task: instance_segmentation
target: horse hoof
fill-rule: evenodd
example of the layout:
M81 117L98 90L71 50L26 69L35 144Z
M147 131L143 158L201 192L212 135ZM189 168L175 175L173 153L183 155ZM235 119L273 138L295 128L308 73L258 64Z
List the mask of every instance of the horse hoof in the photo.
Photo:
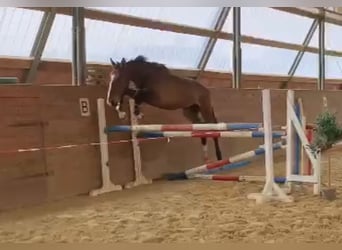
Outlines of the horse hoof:
M136 115L136 119L140 120L141 119L142 119L144 115L142 114L144 113L138 113L140 114Z
M118 112L118 116L120 119L124 119L126 116L126 112Z

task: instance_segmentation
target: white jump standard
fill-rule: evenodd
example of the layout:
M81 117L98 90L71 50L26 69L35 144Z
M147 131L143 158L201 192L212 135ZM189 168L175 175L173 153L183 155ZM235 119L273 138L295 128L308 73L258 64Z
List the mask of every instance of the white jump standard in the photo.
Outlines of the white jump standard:
M313 191L314 195L319 195L321 188L321 152L313 152L309 147L310 144L304 131L294 110L294 90L288 90L287 93L287 138L286 161L286 175L287 185L290 192L292 187L292 182L309 183L314 184ZM307 175L293 174L293 167L295 160L294 148L295 142L295 136L297 132L299 138L307 156L312 166L313 175Z
M106 126L106 122L104 104L104 99L97 99L98 122L99 132L100 145L101 159L101 167L102 183L102 187L98 189L90 191L89 195L92 196L96 196L105 193L109 192L122 190L122 186L113 184L111 180L110 179L109 158L108 147L108 139L107 135L104 130Z
M262 92L262 101L263 119L264 131L265 135L264 139L265 155L265 159L266 181L262 193L252 193L247 196L248 199L255 199L257 204L263 203L267 201L271 201L273 200L287 202L293 202L293 197L287 195L284 190L282 190L279 186L274 180L273 150L272 143L272 138L271 107L271 103L270 90L265 88ZM287 149L289 146L287 144Z

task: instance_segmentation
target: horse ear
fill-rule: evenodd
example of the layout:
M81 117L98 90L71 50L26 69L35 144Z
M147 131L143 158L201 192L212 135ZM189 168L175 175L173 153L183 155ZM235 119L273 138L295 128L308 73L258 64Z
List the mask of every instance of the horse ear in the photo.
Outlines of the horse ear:
M117 65L117 63L112 60L114 59L110 58L110 63L111 61L112 66L116 67Z
M122 58L121 63L123 66L126 62L125 58Z

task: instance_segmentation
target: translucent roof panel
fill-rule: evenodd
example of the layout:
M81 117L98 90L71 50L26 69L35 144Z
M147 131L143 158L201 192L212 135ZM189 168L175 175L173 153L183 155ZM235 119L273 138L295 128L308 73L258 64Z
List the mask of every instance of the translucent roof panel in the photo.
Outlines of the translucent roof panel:
M30 53L43 16L43 12L16 8L6 7L0 7L0 39L1 43L0 48L0 55L5 56L17 56L26 57L30 56Z
M325 26L326 40L326 48L329 49L335 50L342 51L342 43L341 45L342 37L342 27L340 26L328 23L327 22Z
M47 43L42 55L42 58L49 59L58 59L71 60L72 56L72 17L70 16L57 14L55 18L51 31L48 38Z
M280 11L266 7L241 7L241 33L245 35L281 41L286 41L292 43L302 43L313 21L313 19Z
M326 49L333 50L342 51L342 45L340 41L342 40L342 27L334 24L326 23L325 26L325 41ZM318 48L319 40L319 29L317 28L312 39L309 44L311 47L315 47Z
M256 45L243 43L241 44L242 50L242 69L243 73L262 74L275 74L286 75L288 71L291 66L296 55L296 51L288 50ZM232 41L218 40L216 45L209 60L206 68L207 70L222 71L232 71L232 53L233 45Z
M307 77L318 77L318 54L311 53L307 52L305 52L303 57L294 75L294 76Z
M86 19L85 23L86 27L87 61L108 63L111 56L114 60L120 60L124 57L128 59L134 58L138 55L144 55L150 60L159 62L171 67L190 68L196 68L208 40L208 38L150 29L116 24L94 20Z
M233 14L232 7L229 12L228 16L225 22L222 30L225 32L227 32L232 33L233 31Z
M95 9L122 14L126 14L139 17L152 19L182 24L192 26L204 28L212 28L218 16L221 7L95 7L91 9Z
M221 71L231 72L232 70L232 54L233 42L228 40L218 39L206 66L206 70Z
M342 27L327 23L325 25L325 41L326 49L342 51L342 46L340 42L342 38ZM299 67L300 69L296 75L301 76L314 77L318 77L318 54L309 53L305 53L302 61ZM326 56L326 78L341 78L342 75L339 64L342 65L342 61L339 57ZM318 28L317 28L311 41L309 46L318 48L319 41L319 32Z
M294 75L294 76L305 77L318 77L318 54L307 52L305 52L300 62ZM319 41L319 37L318 26L309 44L310 47L318 48Z
M272 74L287 75L288 71L291 66L293 62L297 52L292 50L281 49L250 44L241 43L242 51L242 69L244 73L263 74Z
M319 34L318 27L315 31L313 36L309 44L310 47L313 47L318 48L319 40Z
M306 52L304 55L302 60L294 76L311 77L318 78L318 63L319 61L318 54L310 53ZM325 75L326 79L342 78L342 58L329 56L326 56L325 60L326 64L326 68Z
M338 57L328 56L327 55L325 60L326 62L326 76L324 76L328 79L341 79L342 77L342 58ZM318 68L317 71L318 73Z
M318 54L310 53L306 52L297 70L296 76L318 77ZM342 46L339 41L341 40L342 36L342 27L326 23L325 29L326 35L325 33L326 40L325 38L326 49L342 51ZM342 69L339 67L342 66L342 59L338 57L326 56L326 78L342 78ZM317 29L309 45L312 47L318 48L319 31Z

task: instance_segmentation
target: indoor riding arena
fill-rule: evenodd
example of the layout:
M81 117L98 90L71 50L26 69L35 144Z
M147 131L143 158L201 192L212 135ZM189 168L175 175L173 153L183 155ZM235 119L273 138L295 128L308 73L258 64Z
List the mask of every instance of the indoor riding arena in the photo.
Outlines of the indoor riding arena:
M265 7L134 7L68 8L32 7L20 8L0 7L0 116L0 242L113 242L117 243L246 242L250 243L315 242L342 243L342 160L340 143L342 132L341 94L342 18L339 8ZM321 126L318 120L324 114L333 114L339 132L329 147L315 147Z

